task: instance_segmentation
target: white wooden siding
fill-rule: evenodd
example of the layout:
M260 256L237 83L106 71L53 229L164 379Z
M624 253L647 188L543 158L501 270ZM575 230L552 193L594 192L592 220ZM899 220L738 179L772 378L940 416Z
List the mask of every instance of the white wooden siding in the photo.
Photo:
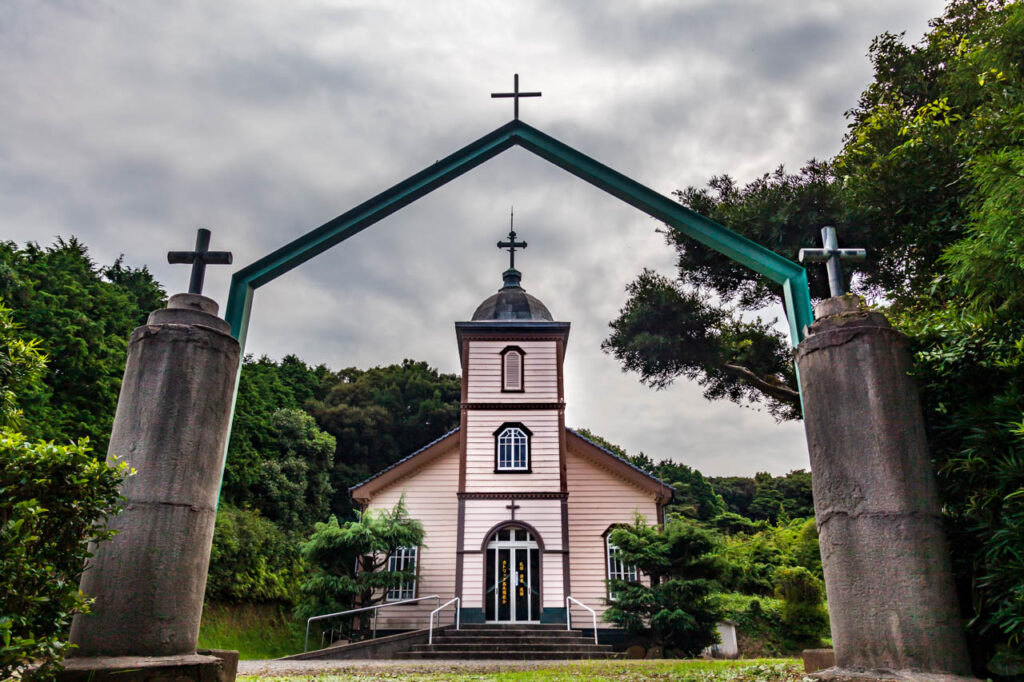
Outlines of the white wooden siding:
M458 503L457 496L459 472L459 449L457 441L453 448L408 476L398 480L377 493L370 502L368 509L392 509L403 493L409 516L423 523L425 533L424 543L419 550L418 582L415 596L440 595L442 603L454 596ZM378 629L408 629L426 627L429 612L437 606L432 600L414 605L393 607L380 610Z
M558 365L556 341L469 341L467 401L489 403L497 402L556 402L558 398ZM525 352L523 374L524 379L523 392L519 393L502 392L502 360L501 351L510 345L518 346Z
M508 499L467 499L465 503L465 550L481 550L490 530L500 523L511 520ZM547 499L531 500L517 499L516 503L520 508L516 510L516 520L525 522L536 529L545 548L549 550L562 550L560 499Z
M542 608L564 608L565 598L563 580L563 558L561 553L545 553L542 557L543 582L541 586L542 592Z
M598 466L589 459L577 454L570 448L567 455L567 478L569 493L570 595L598 611L598 628L614 627L600 618L607 605L605 541L603 535L610 525L621 523L632 523L635 511L643 514L649 523L657 523L657 506L653 496ZM589 614L581 609L573 609L574 625L591 622Z
M560 483L559 468L559 427L557 410L469 410L467 416L467 431L466 492L539 491L558 491ZM495 473L495 440L494 433L504 422L518 422L524 424L532 433L530 445L531 459L531 473Z

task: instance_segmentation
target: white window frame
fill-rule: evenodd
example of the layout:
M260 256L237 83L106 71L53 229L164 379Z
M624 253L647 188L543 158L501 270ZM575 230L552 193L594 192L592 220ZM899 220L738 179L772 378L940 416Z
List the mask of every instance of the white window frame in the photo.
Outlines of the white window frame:
M388 559L388 571L406 571L411 563L413 572L417 571L418 547L399 547L394 550ZM400 601L415 598L417 579L410 581L403 581L398 585L387 589L385 597L386 602Z
M621 580L629 582L639 582L639 575L636 565L626 565L618 555L619 549L606 535L605 539L606 549L606 563L608 576L608 580ZM617 594L608 586L608 601L617 601Z
M526 472L530 470L530 433L519 425L509 425L499 430L496 436L496 458L495 467L497 471L508 472Z

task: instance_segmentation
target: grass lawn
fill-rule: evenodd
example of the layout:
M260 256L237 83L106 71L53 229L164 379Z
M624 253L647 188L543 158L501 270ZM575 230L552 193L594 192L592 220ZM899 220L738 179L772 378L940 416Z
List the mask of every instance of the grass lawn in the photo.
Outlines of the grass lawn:
M684 682L798 682L803 679L802 664L794 659L761 659L732 661L676 660L642 660L557 662L528 669L493 670L499 666L492 665L490 669L460 670L456 668L445 668L441 661L433 671L429 664L415 669L396 661L393 666L382 666L378 663L360 669L359 662L353 661L347 669L284 677L260 677L239 675L239 680L266 682L272 680L283 682L317 681L322 682L363 681L378 680L392 682L438 682L442 680L457 682L483 681L506 682L527 682L531 681L554 682L589 680L615 682L677 681Z
M204 608L201 620L198 649L221 649L238 650L242 660L270 659L297 653L303 651L304 635L303 626L295 621L289 612L273 605L222 605L207 603Z

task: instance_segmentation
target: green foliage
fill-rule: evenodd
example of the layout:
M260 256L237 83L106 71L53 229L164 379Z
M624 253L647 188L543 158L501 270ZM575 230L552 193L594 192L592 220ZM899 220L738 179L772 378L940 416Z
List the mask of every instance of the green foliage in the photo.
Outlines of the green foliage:
M270 432L273 440L263 452L263 474L252 488L262 514L287 530L306 531L316 519L325 519L329 516L331 499L334 492L330 479L336 444L334 437L320 430L311 416L298 409L280 409L270 415Z
M402 497L392 510L370 510L357 515L357 519L340 525L333 515L326 523L317 523L309 540L301 548L302 555L312 568L312 573L301 585L302 599L295 613L303 619L322 614L373 605L383 600L387 589L415 579L415 569L399 571L388 570L389 558L397 548L422 546L425 530L420 522L409 517Z
M804 647L793 648L793 641L788 628L783 621L783 602L775 598L734 593L717 594L717 598L723 609L724 617L736 623L738 637L741 650L746 655L763 655L774 656L799 653Z
M48 370L42 382L28 387L19 397L25 416L23 429L29 437L68 442L87 435L98 451L105 451L124 368L128 337L132 329L145 321L149 311L163 304L164 294L145 267L138 269L126 268L120 258L111 268L99 269L89 257L85 246L73 238L59 241L47 249L31 243L20 249L12 242L0 242L0 297L14 310L27 335L40 338L39 348L48 358Z
M21 326L14 321L12 311L6 307L0 298L0 427L16 427L21 423L22 412L18 406L18 396L26 392L37 384L45 370L46 358L39 348L40 342L36 339L25 339L20 337Z
M715 477L708 479L716 493L720 495L729 511L754 520L762 520L773 523L794 518L805 518L814 515L812 489L810 473L804 470L794 470L782 477L774 477L765 472L759 472L753 478L741 477Z
M717 641L716 623L720 614L712 595L717 569L711 555L715 548L713 535L691 522L677 517L670 517L663 526L651 526L638 514L633 524L613 530L608 539L619 548L621 558L626 565L635 565L645 580L634 582L609 580L609 590L617 595L604 614L604 618L634 633L648 634L654 643L666 648L680 649L686 656L694 656Z
M743 320L738 311L722 308L706 294L694 291L650 270L646 270L627 287L628 301L610 325L612 331L601 347L620 361L624 370L636 371L643 383L655 388L664 388L681 376L700 384L708 400L726 399L744 405L762 403L778 420L798 417L799 397L795 389L795 375L783 335L773 328L773 322Z
M776 597L782 599L782 620L786 628L786 636L788 648L796 649L820 647L822 637L829 635L828 616L823 604L824 588L820 579L807 569L801 566L777 568L774 576Z
M1024 488L1024 324L1021 317L1004 314L965 315L950 305L946 310L904 314L898 324L912 336L916 378L921 388L931 453L938 469L940 491L953 545L953 565L964 604L972 615L968 629L972 653L987 661L998 654L997 662L1024 653L1024 589L1019 578L1024 572L1024 496L1020 493Z
M67 651L66 631L74 614L87 611L89 601L77 588L87 553L87 542L98 542L110 538L113 532L104 529L104 521L122 508L118 485L130 471L124 462L105 463L94 458L86 441L58 446L50 442L29 442L24 436L7 430L0 432L0 679L7 679L30 664L41 664L44 676L53 672Z
M278 410L298 410L308 400L319 395L321 384L330 374L325 366L309 367L292 354L277 363L264 356L255 361L251 356L246 357L242 367L222 490L222 499L237 506L246 506L262 510L266 516L272 516L271 507L278 508L283 505L274 495L269 498L263 483L269 462L280 466L279 459L289 457L287 443L280 442L281 435L274 420ZM318 507L316 516L308 517L302 530L308 529L314 521L326 519L327 514ZM306 463L314 465L309 474L317 478L322 474L315 462L305 458ZM316 435L304 428L309 434L305 440L318 440ZM304 485L303 481L293 480L294 485ZM312 487L318 489L322 486L316 482ZM326 493L330 499L334 489Z
M257 603L276 602L291 606L297 601L299 585L306 571L300 556L297 538L289 534L254 510L237 508L222 503L218 508L206 590L206 601L225 603Z
M800 567L806 569L819 578L823 578L815 520L797 520L774 526L766 526L752 534L740 533L725 536L717 556L720 566L719 584L726 590L747 594L769 596L774 593L776 585L776 573L779 568Z

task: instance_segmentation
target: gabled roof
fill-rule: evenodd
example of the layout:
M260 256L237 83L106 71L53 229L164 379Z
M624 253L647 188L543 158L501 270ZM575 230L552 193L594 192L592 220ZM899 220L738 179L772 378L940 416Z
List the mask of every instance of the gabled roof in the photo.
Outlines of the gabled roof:
M615 473L645 489L649 490L658 497L659 503L664 504L668 503L674 495L675 489L661 480L630 462L566 426L565 431L576 439L578 444L583 446L581 453L606 466Z
M450 450L458 442L460 428L456 427L442 436L348 489L355 501L368 501L370 497L382 488ZM671 500L674 494L674 489L647 472L583 436L569 428L565 428L568 440L574 441L575 451L656 496L660 504L664 504Z
M446 452L449 439L454 440L461 427L456 427L410 454L348 489L351 496L357 500L361 498L356 491L373 482L378 481L380 485L373 487L378 488L399 477L412 467L426 463L435 457ZM413 462L414 458L419 461Z

